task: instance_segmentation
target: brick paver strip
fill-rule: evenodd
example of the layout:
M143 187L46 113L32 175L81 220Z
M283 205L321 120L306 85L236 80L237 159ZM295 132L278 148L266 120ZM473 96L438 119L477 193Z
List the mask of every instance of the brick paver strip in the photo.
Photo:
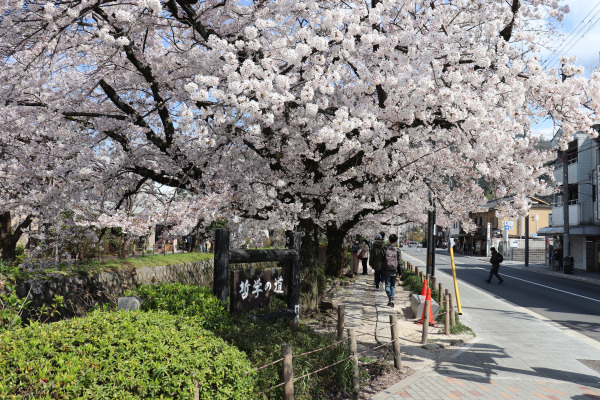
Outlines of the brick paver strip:
M481 397L483 396L483 394L475 390L470 390L469 393L474 396Z

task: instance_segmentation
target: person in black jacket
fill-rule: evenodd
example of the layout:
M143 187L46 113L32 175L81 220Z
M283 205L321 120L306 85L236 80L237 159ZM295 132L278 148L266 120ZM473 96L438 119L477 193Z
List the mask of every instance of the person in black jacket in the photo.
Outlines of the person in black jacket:
M498 253L494 247L491 247L490 250L492 254L490 259L489 261L492 265L492 267L490 271L489 276L487 280L485 280L488 284L491 283L492 276L494 275L498 278L499 282L499 283L503 283L503 280L498 273L500 265L502 261L502 257L501 257L500 253Z

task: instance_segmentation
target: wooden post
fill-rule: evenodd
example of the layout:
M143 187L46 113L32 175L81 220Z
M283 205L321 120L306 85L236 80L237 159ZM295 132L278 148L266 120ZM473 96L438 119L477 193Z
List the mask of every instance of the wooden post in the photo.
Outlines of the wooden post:
M453 300L452 295L449 291L448 293L449 304L450 320L450 326L453 327L455 326L455 317Z
M427 279L428 285L429 285L431 281L431 276L428 272L425 276L426 281Z
M399 340L399 327L396 314L389 315L390 320L390 324L392 341L392 345L394 360L394 367L398 370L402 370L401 352L401 348Z
M338 314L337 327L337 335L338 341L339 341L343 340L344 334L344 326L345 306L343 305L338 305L337 310Z
M445 297L445 305L444 326L445 324L444 331L445 335L450 335L450 306L449 297Z
M415 267L415 275L419 276L419 268L417 267Z
M424 316L422 324L423 324L422 339L422 344L427 344L428 338L429 322L429 318L431 303L429 300L425 300L424 311Z
M431 282L430 286L432 290L432 291L436 288L437 284L436 278L435 276L431 276Z
M228 298L227 278L229 261L229 244L230 238L229 231L224 229L218 229L215 233L214 273L213 293L220 301L225 303Z
M440 305L444 304L444 298L443 287L443 283L441 282L439 282L439 288L438 290L439 296L438 300Z
M283 378L285 383L284 386L284 400L294 400L293 372L292 355L292 348L291 344L284 344L282 345L283 367Z
M288 241L288 249L296 251L296 255L290 263L291 280L289 289L288 308L293 310L296 316L296 322L299 322L299 297L300 275L300 263L301 241L300 233L288 231L286 232Z
M353 388L356 393L359 389L359 370L358 365L357 344L355 330L354 328L348 328L350 351L352 355L353 372L352 381Z

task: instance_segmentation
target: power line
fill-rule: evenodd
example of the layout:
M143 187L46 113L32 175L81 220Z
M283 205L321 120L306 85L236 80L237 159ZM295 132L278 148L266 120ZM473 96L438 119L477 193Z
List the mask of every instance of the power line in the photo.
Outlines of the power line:
M584 18L571 33L575 32L571 38L567 42L566 38L560 46L555 50L557 51L552 53L555 55L551 57L545 61L545 63L557 57L559 57L552 64L550 68L553 68L560 60L560 55L557 53L561 52L564 54L571 50L575 44L585 36L600 20L599 18L593 21L600 13L600 9L583 25L577 30L577 29L594 10L600 6L600 1ZM589 27L584 33L580 35L581 31L583 31L589 24ZM548 67L546 65L545 69Z
M564 46L566 41L568 40L572 40L572 37L571 37L574 33L585 20L595 9L597 7L600 5L600 3L596 3L596 7L595 5L580 21L569 33L563 40L562 43L557 45L557 46L554 50L550 49L553 54L550 58L546 59L542 65L548 62L555 57L560 57L559 53L559 49ZM546 10L549 16L551 14Z

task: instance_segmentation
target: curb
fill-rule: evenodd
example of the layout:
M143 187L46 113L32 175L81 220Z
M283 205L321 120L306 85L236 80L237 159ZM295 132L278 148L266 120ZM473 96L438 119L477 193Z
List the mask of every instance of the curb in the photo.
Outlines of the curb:
M557 276L572 280L583 282L592 283L590 284L600 285L600 279L586 277L584 276L578 276L574 274L564 274L564 273L541 269L539 268L527 267L523 267L518 268L527 271L534 272L542 274L549 275Z

